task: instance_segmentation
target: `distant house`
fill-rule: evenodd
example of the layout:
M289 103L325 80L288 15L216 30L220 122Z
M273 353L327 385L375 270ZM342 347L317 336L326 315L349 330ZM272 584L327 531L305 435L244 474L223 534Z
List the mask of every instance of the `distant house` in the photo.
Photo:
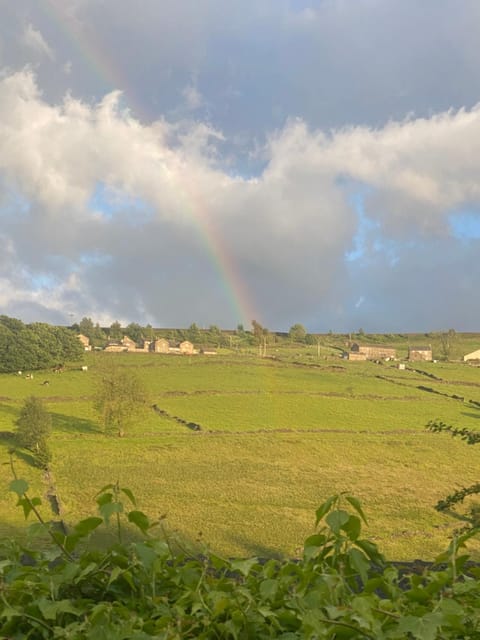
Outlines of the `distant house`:
M122 344L117 342L112 342L108 343L104 350L104 351L109 352L122 352L126 351L126 347Z
M466 362L470 360L480 360L480 349L478 350L477 350L468 354L464 355L463 360Z
M379 359L396 358L396 349L378 345L359 345L358 343L354 343L351 347L351 352L358 354L364 354L366 359L372 360Z
M156 353L168 353L170 345L169 346L169 341L164 338L160 338L153 341L150 345L150 350Z
M190 341L184 341L180 343L179 347L180 353L185 354L191 354L195 353L194 346Z
M366 361L367 357L365 353L350 351L345 354L347 359L351 361Z
M432 349L430 345L428 346L419 346L409 347L408 354L408 359L411 361L433 361Z
M89 338L86 336L82 334L78 334L77 337L79 339L83 346L85 351L90 351L92 350L92 346L90 345Z
M132 339L127 336L124 336L121 341L121 343L126 350L129 351L133 351L137 349L137 345L136 344Z

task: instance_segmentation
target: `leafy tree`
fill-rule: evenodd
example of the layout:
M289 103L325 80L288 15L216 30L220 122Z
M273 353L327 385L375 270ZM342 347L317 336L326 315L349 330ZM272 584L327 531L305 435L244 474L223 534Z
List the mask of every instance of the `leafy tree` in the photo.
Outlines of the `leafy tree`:
M306 341L305 340L307 333L303 325L297 323L292 326L289 331L289 335L290 339L294 342L298 342L302 343Z
M30 370L46 368L63 361L81 359L83 355L83 349L73 330L62 327L54 327L44 323L33 323L25 326L21 321L4 316L0 316L0 372L9 372L21 370Z
M123 437L126 428L132 424L135 420L140 417L145 407L147 395L142 383L135 373L111 363L100 371L97 381L94 399L94 407L99 417L105 433L116 432L119 437Z
M448 331L441 333L439 337L440 341L440 347L442 354L446 360L449 360L452 355L453 350L456 342L456 331L453 329L449 329Z
M105 345L107 341L107 336L105 332L98 323L96 323L94 329L94 333L92 343L95 346L99 346L101 347Z
M119 322L118 321L114 321L111 325L109 331L109 338L114 341L119 341L123 338L122 328Z
M92 341L94 339L95 331L95 327L92 319L87 317L83 317L78 326L79 328L79 332L87 337Z
M264 333L264 329L260 323L254 319L253 321L252 319L252 332L257 343L257 344L261 344L263 337Z
M37 462L42 467L46 467L50 459L50 455L47 442L51 429L51 416L46 410L40 398L32 396L26 399L16 422L16 438L19 446L26 448L33 452Z
M138 344L144 339L144 331L142 327L137 323L131 322L125 329L125 334L133 341Z
M187 330L186 335L187 339L192 343L196 343L200 342L201 338L200 330L198 326L194 323L192 323Z
M147 324L143 332L145 340L149 340L150 342L154 341L156 337L155 332L151 324Z

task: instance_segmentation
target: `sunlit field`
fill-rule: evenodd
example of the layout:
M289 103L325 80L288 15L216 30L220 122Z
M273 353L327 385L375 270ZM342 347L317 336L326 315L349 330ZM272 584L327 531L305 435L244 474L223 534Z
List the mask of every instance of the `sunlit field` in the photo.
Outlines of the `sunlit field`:
M433 510L436 502L451 491L476 481L480 449L424 429L427 422L437 418L456 426L478 429L480 410L469 400L480 400L480 370L462 363L409 364L401 371L393 361L381 364L345 361L326 352L318 357L313 349L262 359L252 354L184 357L142 354L87 354L88 372L73 364L64 373L36 372L33 381L14 375L0 375L1 482L5 488L11 478L8 453L15 421L24 398L32 394L42 397L53 419L51 479L22 459L16 460L16 472L30 481L32 492L44 497L52 483L60 499L63 519L68 522L95 511L94 495L104 484L117 481L135 491L141 509L153 516L167 515L166 526L190 541L199 539L216 551L228 555L295 555L305 536L312 532L315 507L332 493L346 490L360 499L369 518L368 532L390 559L431 558L443 549L458 522ZM106 357L136 373L144 382L150 398L143 417L120 438L102 434L92 403L97 371ZM0 532L20 532L25 525L12 495L0 492ZM154 404L168 414L160 416L151 408ZM184 422L200 425L195 432Z

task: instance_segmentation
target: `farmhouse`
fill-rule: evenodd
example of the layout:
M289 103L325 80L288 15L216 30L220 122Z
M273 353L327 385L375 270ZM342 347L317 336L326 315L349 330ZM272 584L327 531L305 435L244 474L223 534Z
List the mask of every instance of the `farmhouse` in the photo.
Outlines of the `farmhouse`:
M89 338L86 336L82 334L78 334L77 337L79 339L83 346L85 351L91 351L92 349L91 344L90 346Z
M121 343L125 349L125 350L129 351L133 351L137 350L137 346L135 342L130 338L128 336L124 336L121 341Z
M351 347L351 352L358 354L364 354L366 359L377 359L396 358L396 349L387 347L380 345L359 345L358 343L354 343Z
M432 353L432 349L430 345L428 346L421 346L409 347L408 354L408 359L411 361L432 361L433 358Z
M365 353L356 352L350 351L345 354L345 356L348 360L353 361L366 361L367 357Z
M154 352L155 353L168 353L170 345L168 340L164 338L160 338L153 341L150 345L150 350Z
M109 343L108 343L104 350L104 351L109 352L121 352L126 351L126 349L124 345L120 343L116 342L111 342Z
M477 350L468 354L464 355L463 360L466 362L470 360L480 360L480 349Z
M194 353L195 353L194 345L189 341L184 341L179 344L180 353L184 354L188 354L190 355Z

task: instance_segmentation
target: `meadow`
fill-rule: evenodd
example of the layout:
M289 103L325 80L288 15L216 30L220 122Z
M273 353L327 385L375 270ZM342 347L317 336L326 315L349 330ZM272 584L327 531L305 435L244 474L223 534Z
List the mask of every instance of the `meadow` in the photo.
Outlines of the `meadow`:
M274 357L260 358L253 351L193 357L152 354L85 354L86 373L76 363L60 374L36 371L33 380L6 374L0 376L0 481L5 488L11 479L8 453L15 421L25 396L41 396L54 421L50 444L53 456L50 477L28 464L28 458L17 458L16 472L28 480L34 493L44 497L53 488L59 498L66 523L94 513L94 494L104 485L117 480L134 491L142 510L154 517L166 514L166 527L192 543L200 539L214 551L230 556L294 556L305 537L313 530L315 508L331 494L345 490L360 499L370 519L367 533L391 560L431 559L443 549L458 522L434 510L434 504L448 493L476 481L480 448L424 429L428 420L439 419L459 427L478 428L480 409L469 401L480 401L480 369L461 363L409 363L404 371L394 363L348 362L337 357L338 350L327 347L302 347L272 350ZM138 374L148 391L149 403L141 419L121 438L103 435L92 405L97 373L106 357ZM20 534L25 525L11 494L0 492L0 534ZM184 422L199 424L202 430L192 431ZM151 408L154 404L167 413L161 416Z

